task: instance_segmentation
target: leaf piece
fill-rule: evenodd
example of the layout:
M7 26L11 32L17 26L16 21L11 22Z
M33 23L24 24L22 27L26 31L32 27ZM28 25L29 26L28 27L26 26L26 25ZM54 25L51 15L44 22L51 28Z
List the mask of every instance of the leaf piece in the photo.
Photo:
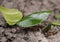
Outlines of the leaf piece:
M25 17L19 22L17 24L18 26L25 27L29 27L37 25L40 23L41 23L47 19L48 17L52 12L51 10L48 11L36 12L29 15Z
M60 22L55 21L51 23L53 24L54 25L60 26Z
M0 6L0 10L2 13L6 21L9 25L14 25L19 21L21 20L23 16L21 12L16 9L10 9Z
M54 16L59 19L60 19L60 14L58 15Z

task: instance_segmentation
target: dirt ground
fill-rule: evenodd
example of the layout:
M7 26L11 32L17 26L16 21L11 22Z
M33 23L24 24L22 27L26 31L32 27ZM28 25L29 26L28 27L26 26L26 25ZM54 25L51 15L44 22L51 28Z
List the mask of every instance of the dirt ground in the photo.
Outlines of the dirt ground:
M50 30L50 32L48 31L46 35L43 34L42 32L41 29L40 29L41 27L36 26L36 27L30 27L34 29L21 29L22 28L15 25L15 26L10 26L6 22L3 17L1 12L0 12L0 42L60 42L60 27L59 26L52 26L52 29ZM18 9L19 11L22 11L24 16L26 16L33 12L43 11L43 10L53 10L53 12L49 18L49 19L47 19L47 21L51 21L52 22L52 21L60 21L59 19L56 19L54 17L57 14L60 14L60 0L0 0L0 5L1 5L7 8L15 8ZM38 28L37 30L36 28ZM52 34L52 33L54 33ZM48 35L46 36L46 35Z

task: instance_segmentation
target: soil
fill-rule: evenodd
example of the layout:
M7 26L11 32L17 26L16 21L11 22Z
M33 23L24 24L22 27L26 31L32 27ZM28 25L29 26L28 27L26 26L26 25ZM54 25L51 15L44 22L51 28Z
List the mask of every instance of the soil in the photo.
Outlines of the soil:
M42 33L41 29L42 27L41 26L37 26L31 27L27 29L23 29L20 27L16 25L12 26L9 26L4 19L1 12L0 13L0 42L60 42L60 27L58 26L52 26L52 29L51 29L44 34L45 33ZM53 10L53 14L52 12L51 16L48 16L50 17L46 20L51 22L54 21L60 21L60 19L56 19L54 16L58 14L60 14L60 0L0 0L0 5L1 5L7 8L15 8L19 10L20 11L22 11L24 16L26 16L33 12L35 12L47 10ZM45 23L43 23L42 26L45 26Z

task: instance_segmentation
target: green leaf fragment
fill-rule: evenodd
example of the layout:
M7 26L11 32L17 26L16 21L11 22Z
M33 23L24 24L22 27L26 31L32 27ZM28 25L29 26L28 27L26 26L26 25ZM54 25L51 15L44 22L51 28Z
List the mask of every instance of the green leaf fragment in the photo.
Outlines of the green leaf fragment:
M60 19L60 14L58 15L54 16L59 19Z
M48 17L52 12L53 11L44 11L40 12L36 12L29 15L25 17L19 22L16 24L22 27L29 27L37 25L40 23L41 23L47 19Z
M0 10L2 13L6 21L9 25L14 25L19 21L21 20L23 16L21 12L16 9L10 9L0 6Z
M60 22L55 21L51 23L53 24L54 25L60 26Z

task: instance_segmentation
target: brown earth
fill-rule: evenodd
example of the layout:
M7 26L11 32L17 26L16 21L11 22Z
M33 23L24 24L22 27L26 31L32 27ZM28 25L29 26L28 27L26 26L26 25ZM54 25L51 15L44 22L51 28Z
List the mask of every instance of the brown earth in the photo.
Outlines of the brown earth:
M2 13L0 12L0 42L60 42L60 27L57 26L52 26L52 29L48 31L46 35L43 34L40 28L41 28L40 26L38 27L37 25L36 27L32 27L33 29L30 28L30 29L24 29L25 30L21 29L22 28L15 25L15 26L10 26L6 23L2 15ZM49 16L49 19L46 20L52 22L52 21L60 21L59 19L56 19L54 17L57 14L60 14L60 0L0 0L0 5L1 5L7 8L15 8L18 9L18 10L23 12L23 14L25 16L29 15L31 13L33 12L43 11L43 10L53 10L53 13L51 14L51 16ZM38 29L36 29L37 27ZM46 35L47 35L47 36ZM46 37L45 36L46 36Z

